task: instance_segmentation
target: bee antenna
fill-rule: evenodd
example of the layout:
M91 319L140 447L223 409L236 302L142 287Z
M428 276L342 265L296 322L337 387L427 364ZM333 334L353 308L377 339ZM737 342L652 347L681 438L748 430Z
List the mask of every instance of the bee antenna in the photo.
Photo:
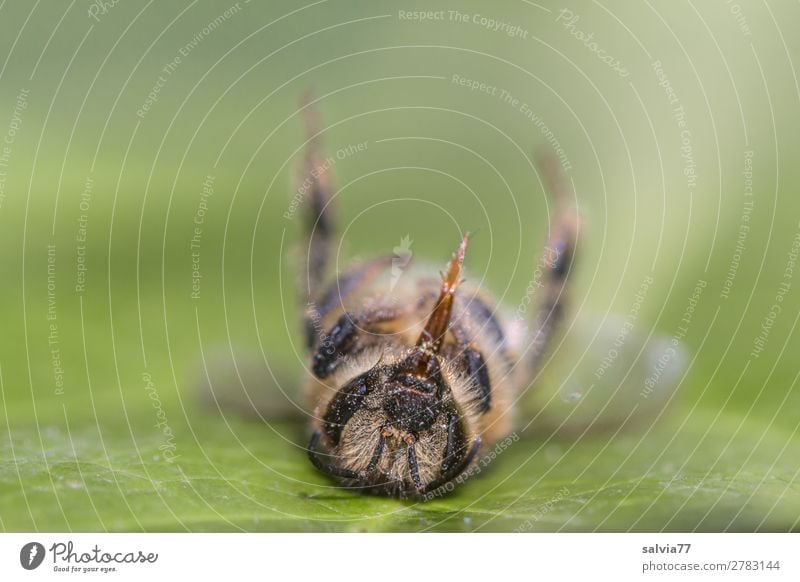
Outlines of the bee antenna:
M417 342L417 346L425 350L427 357L421 360L418 367L420 371L426 369L431 356L439 353L449 326L453 308L456 289L461 281L461 273L467 247L471 233L466 233L451 260L446 274L442 274L442 284L440 293L437 303L428 320Z

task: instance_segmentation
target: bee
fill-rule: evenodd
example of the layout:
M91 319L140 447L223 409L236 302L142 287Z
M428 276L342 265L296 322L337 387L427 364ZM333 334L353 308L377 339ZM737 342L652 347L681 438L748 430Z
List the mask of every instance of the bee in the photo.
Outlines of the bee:
M322 148L319 118L311 99L300 102L308 137L301 175L306 195L303 242L306 258L300 278L300 303L306 306L302 317L308 361L304 390L312 418L307 452L312 465L344 487L404 498L424 498L438 489L465 481L478 457L515 429L517 400L536 375L547 348L564 318L567 284L576 256L579 220L575 209L568 204L567 187L555 163L543 164L544 175L554 198L556 208L542 256L537 304L528 321L521 321L471 281L464 267L471 236L465 232L442 274L433 264L404 264L400 277L395 254L363 260L334 273L334 251L338 245L333 179Z

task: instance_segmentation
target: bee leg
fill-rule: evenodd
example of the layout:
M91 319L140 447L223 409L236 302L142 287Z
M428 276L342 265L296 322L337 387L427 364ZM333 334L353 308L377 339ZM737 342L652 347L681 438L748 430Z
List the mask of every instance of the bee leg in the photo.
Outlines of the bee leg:
M328 463L322 460L317 449L321 435L320 431L316 430L312 435L307 448L309 458L312 463L319 471L332 476L349 479L356 479L360 476L355 472L345 468L338 467L332 463Z
M395 319L404 313L408 308L380 308L356 315L347 312L343 314L331 329L321 340L320 345L313 357L312 370L315 376L320 379L330 376L341 363L344 358L357 352L358 348L359 335L363 333L371 333L370 329L380 323Z
M415 443L413 442L408 445L407 454L409 470L415 487L419 492L423 492L425 489L420 477L419 472L416 454Z
M358 327L354 321L354 316L349 313L344 313L322 341L313 357L312 364L312 371L317 378L323 379L329 376L339 364L341 358L351 350L357 340Z
M478 412L485 413L491 408L491 381L485 360L481 351L470 342L470 338L463 326L458 320L450 328L456 341L453 347L456 357L460 358L468 375L473 380L472 389Z
M455 479L465 472L476 456L482 441L481 436L476 436L468 450L456 465L450 467L448 471L443 472L441 476L437 479L423 487L420 491L422 493L427 493L434 490L443 485ZM464 450L463 448L458 450Z
M564 305L568 276L573 265L577 245L578 223L576 212L569 204L566 180L563 174L557 167L557 163L552 157L539 160L540 170L544 175L547 188L551 191L555 206L555 214L550 226L550 233L539 262L543 272L540 286L543 294L533 320L532 342L528 356L529 368L532 377L538 370L543 356L564 315Z
M370 461L365 471L366 474L370 473L375 470L382 455L384 450L386 441L385 438L385 432L386 428L384 427L380 432L378 445L376 447L374 451Z
M481 413L487 412L491 407L491 383L489 373L484 359L480 351L468 346L464 352L464 356L467 372L473 381L475 396L477 403L477 410Z
M482 440L480 436L475 437L468 450L464 441L464 434L459 428L457 414L451 413L448 422L448 435L442 463L440 477L427 484L422 483L419 474L414 441L409 442L408 451L408 465L415 487L419 493L423 494L431 491L455 479L467 469L475 457L480 447ZM464 452L462 456L458 459L457 454Z
M448 474L451 467L456 459L456 451L464 449L463 434L458 429L458 418L456 414L451 414L448 423L448 431L447 440L441 467L441 474L444 475ZM461 447L457 447L457 440L461 440Z
M305 193L305 234L307 242L305 268L305 276L301 280L304 284L300 292L303 303L310 303L321 293L321 289L331 269L336 234L335 221L335 206L332 193L333 188L330 164L325 157L320 138L322 130L316 105L309 93L302 98L300 109L306 125L307 145L306 154L298 180L298 192Z
M319 338L318 330L320 321L337 308L342 307L346 298L368 283L384 269L391 265L393 256L389 255L364 262L348 269L337 278L320 296L316 301L309 301L306 306L305 323L307 348L311 350L315 347Z

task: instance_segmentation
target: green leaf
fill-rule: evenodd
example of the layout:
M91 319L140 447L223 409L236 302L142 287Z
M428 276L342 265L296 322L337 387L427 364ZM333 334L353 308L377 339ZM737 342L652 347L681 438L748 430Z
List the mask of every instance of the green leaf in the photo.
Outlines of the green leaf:
M398 19L390 2L320 2L299 10L296 1L246 2L180 63L146 114L139 112L178 50L220 16L218 2L146 9L121 1L99 23L50 3L2 2L0 37L6 46L0 91L0 530L526 531L731 530L787 531L800 529L800 394L798 379L800 284L796 258L800 196L797 82L778 23L797 22L796 6L786 2L747 11L752 43L715 3L674 4L668 10L619 2L612 13L596 2L581 7L581 28L626 64L630 78L621 78L549 14L529 2L495 3L493 19L518 24L531 34L527 40L455 21L415 24ZM297 411L297 382L287 382L279 400L257 386L277 365L299 368L304 357L293 300L300 256L288 254L306 207L291 208L293 167L306 142L295 99L311 85L317 90L340 193L338 267L355 255L391 253L400 241L410 240L415 258L444 263L463 229L475 232L466 271L514 310L533 298L535 259L553 209L529 163L532 151L563 150L583 217L580 259L570 277L570 312L579 318L595 312L609 322L582 328L585 344L560 345L528 413L587 423L610 402L607 431L550 438L553 426L538 422L452 495L421 503L365 496L337 487L312 468L305 455L307 426L287 418ZM244 417L236 381L213 382L234 391L215 394L225 417L197 404L197 376L214 375L226 349L271 369L238 370L257 408L283 420L270 424ZM687 372L657 399L638 396L663 353L638 349L661 336L680 339ZM612 423L631 412L641 422L618 434ZM590 387L605 359L615 360L603 386ZM453 78L483 83L509 98L469 89ZM361 142L369 145L357 155L337 156L338 151ZM464 13L486 13L486 2L465 2ZM652 68L661 62L674 96ZM411 0L406 9L427 9L426 2ZM650 427L669 399L668 415ZM215 194L202 197L210 177ZM692 167L685 158L691 133ZM717 50L709 50L709 25Z
M523 437L498 453L492 462L478 464L479 472L449 495L422 503L367 496L337 487L310 467L303 452L303 428L290 422L273 425L227 420L203 413L192 427L174 427L184 438L176 442L176 458L170 463L158 453L164 439L137 436L136 430L102 429L13 428L14 446L5 441L0 469L0 503L3 527L8 530L217 531L632 531L742 530L785 531L796 528L800 509L800 485L797 481L800 447L790 434L733 418L696 412L682 418L678 415L646 433L599 437L572 442Z

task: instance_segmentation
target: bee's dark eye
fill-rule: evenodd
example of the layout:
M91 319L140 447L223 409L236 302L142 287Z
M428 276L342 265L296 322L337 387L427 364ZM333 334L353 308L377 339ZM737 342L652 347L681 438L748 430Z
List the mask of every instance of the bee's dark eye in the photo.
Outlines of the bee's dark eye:
M324 430L334 445L338 445L343 428L358 410L364 406L365 400L372 390L372 383L370 379L362 376L354 380L340 390L329 403L324 418Z

